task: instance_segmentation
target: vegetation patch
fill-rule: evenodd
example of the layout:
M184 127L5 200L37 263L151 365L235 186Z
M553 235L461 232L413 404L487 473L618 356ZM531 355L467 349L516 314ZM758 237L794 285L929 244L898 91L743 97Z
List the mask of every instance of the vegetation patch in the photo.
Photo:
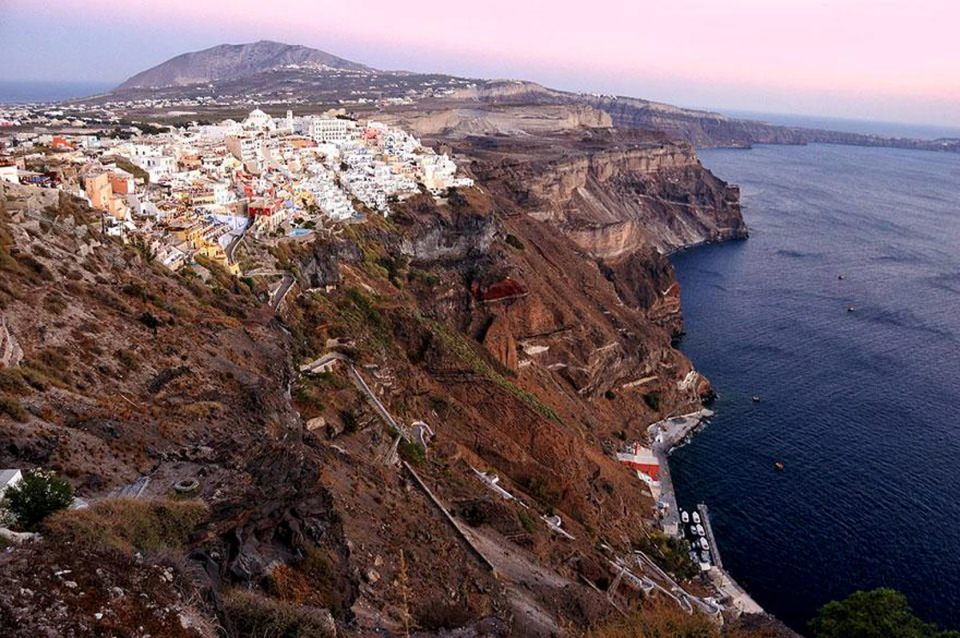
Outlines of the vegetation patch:
M564 422L554 410L545 404L533 394L520 388L510 381L500 372L494 366L476 345L470 343L465 336L436 321L425 320L432 331L438 337L445 348L452 352L476 373L486 378L511 394L516 398L525 403L536 412L564 427Z
M224 612L233 622L239 635L275 638L321 638L335 635L335 627L330 614L327 610L269 598L253 592L235 590L224 596Z
M651 409L655 411L659 410L661 399L660 393L656 392L650 392L643 395L643 399L646 405Z
M401 438L398 447L398 451L402 459L403 459L412 465L419 466L423 465L426 461L426 452L422 446L417 443L407 441L406 439Z
M72 503L74 492L69 482L53 473L40 470L35 470L27 473L19 483L7 489L4 495L5 507L15 517L17 525L25 530L32 531L43 521L54 513L65 509Z
M654 530L648 534L639 548L658 563L660 567L681 579L692 579L699 573L699 567L689 558L690 546L688 541L667 535L662 532Z
M111 549L129 553L135 550L150 551L181 548L185 545L191 532L207 516L207 507L203 502L196 500L176 500L164 499L148 500L116 498L100 500L86 508L61 512L50 517L45 523L48 536L56 542L94 550Z
M0 414L5 414L16 421L21 422L27 421L29 415L17 398L12 396L0 394Z
M814 638L872 638L882 636L886 638L960 638L960 631L941 631L936 625L925 622L915 616L905 596L896 590L885 588L879 588L869 591L856 591L843 601L833 601L822 607L810 625Z
M516 236L512 234L507 234L505 240L508 245L516 249L521 251L525 249L525 247L521 240Z

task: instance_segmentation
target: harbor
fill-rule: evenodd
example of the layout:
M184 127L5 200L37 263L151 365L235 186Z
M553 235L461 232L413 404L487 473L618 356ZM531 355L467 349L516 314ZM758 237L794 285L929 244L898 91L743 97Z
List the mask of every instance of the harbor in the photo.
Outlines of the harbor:
M717 591L717 600L728 610L738 615L744 613L758 614L765 612L725 570L706 504L698 504L694 512L680 510L672 481L669 464L669 456L672 451L686 442L714 413L705 408L698 411L671 417L652 424L647 428L649 449L638 442L621 450L617 455L618 461L636 471L637 477L648 485L657 507L659 523L663 532L673 537L687 540L690 544L690 559L700 567L701 577Z

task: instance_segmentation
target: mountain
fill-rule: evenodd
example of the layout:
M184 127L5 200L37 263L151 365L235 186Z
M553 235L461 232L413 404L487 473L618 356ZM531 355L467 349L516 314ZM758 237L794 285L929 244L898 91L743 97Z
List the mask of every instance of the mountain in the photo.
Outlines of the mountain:
M218 81L234 80L289 66L323 68L353 71L372 71L369 67L308 47L263 40L254 43L240 44L223 44L200 51L185 53L135 75L119 86L118 90L159 87L181 86Z

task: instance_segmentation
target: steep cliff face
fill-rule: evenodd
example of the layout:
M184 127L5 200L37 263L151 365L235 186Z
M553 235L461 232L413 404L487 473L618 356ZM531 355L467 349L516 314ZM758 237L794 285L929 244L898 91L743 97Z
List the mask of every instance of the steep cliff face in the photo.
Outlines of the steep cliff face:
M702 166L691 146L685 143L659 142L605 132L592 139L567 140L565 145L553 147L544 144L542 138L535 143L507 145L487 138L471 140L465 152L478 158L471 168L481 181L494 192L509 193L529 216L557 225L580 247L594 257L607 260L623 257L642 247L653 246L663 253L701 243L747 237L747 229L740 212L738 189L719 180Z
M461 138L471 135L536 135L590 128L609 128L614 124L611 116L606 112L584 104L547 104L532 108L528 105L495 107L486 107L481 105L399 112L381 118L398 125L419 135L442 136L449 138Z

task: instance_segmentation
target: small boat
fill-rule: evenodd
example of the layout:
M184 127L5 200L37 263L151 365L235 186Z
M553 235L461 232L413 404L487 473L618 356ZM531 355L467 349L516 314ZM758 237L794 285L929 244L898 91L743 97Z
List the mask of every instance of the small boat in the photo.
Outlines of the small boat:
M847 312L853 312L856 310L855 306L851 305L847 307Z
M701 551L701 562L708 563L710 562L710 558L709 553L708 551Z
M709 550L709 546L705 538L700 538L699 540L699 544L702 550Z
M696 529L697 535L701 536L701 537L705 536L705 531L703 526L699 524L697 526L696 524Z
M689 514L685 511L681 511L681 519L682 523L686 524L689 523Z
M842 280L844 279L844 275L842 274L838 274L838 280Z
M758 403L761 401L761 397L758 395L753 395L752 400L753 402Z
M777 472L783 471L784 467L783 463L779 461L775 463L775 468Z
M692 513L692 519L694 524L700 524L701 520L699 515L697 512L693 512L695 513Z

